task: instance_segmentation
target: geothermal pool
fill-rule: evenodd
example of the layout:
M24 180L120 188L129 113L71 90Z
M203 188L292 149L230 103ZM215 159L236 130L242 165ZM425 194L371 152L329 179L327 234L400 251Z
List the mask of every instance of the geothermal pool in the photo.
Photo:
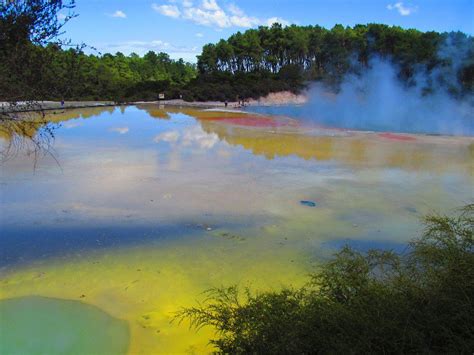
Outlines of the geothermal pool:
M33 343L37 349L52 349L51 341L57 329L60 348L77 354L86 351L88 344L74 339L74 329L84 329L80 341L97 334L102 352L157 353L199 353L212 351L208 344L213 329L190 330L187 323L169 323L176 311L203 299L203 291L212 287L236 284L258 290L278 289L283 286L300 286L306 282L308 273L345 243L363 250L373 247L403 250L407 241L420 232L419 216L433 211L450 213L454 209L472 200L474 143L473 137L433 136L398 133L349 131L312 125L287 117L249 115L245 113L149 105L82 109L47 114L46 119L57 126L51 152L36 159L21 146L17 147L0 166L0 318L16 325L13 330L0 332L0 343L23 350ZM23 135L42 131L40 123L14 133L2 126L0 135L3 148ZM46 318L58 328L38 330L38 319ZM90 324L101 325L102 334ZM119 339L113 349L110 339Z

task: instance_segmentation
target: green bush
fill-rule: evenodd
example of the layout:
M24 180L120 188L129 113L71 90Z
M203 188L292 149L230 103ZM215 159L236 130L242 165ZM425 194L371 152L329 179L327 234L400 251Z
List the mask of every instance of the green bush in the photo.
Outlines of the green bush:
M177 314L178 320L189 319L194 327L212 326L218 330L218 338L211 341L220 353L273 353L277 354L330 353L472 353L474 346L474 249L473 239L474 219L474 205L468 205L462 209L457 217L430 215L423 219L425 230L421 237L413 240L404 254L397 254L391 251L371 250L366 253L356 251L346 246L311 276L311 281L304 288L252 294L248 289L240 293L237 286L208 290L208 298L201 305L184 309Z

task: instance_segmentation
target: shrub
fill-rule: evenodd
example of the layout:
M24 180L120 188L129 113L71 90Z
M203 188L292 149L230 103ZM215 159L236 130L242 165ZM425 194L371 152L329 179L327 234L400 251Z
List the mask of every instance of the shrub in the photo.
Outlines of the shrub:
M346 246L311 276L310 282L302 289L284 289L280 291L254 294L247 289L241 293L236 286L207 290L208 297L204 303L192 308L185 308L176 315L178 320L189 319L194 327L212 326L218 330L218 338L211 341L220 353L273 353L278 354L329 353L471 353L474 348L474 248L473 240L474 218L474 204L462 208L457 217L430 215L423 219L425 229L421 237L413 240L403 254L397 254L391 251L371 250L366 253L361 253Z

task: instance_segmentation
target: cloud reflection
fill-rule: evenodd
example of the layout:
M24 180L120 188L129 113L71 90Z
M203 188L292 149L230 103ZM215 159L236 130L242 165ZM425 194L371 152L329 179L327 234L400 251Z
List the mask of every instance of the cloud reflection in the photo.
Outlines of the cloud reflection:
M180 136L179 132L177 131L167 131L155 136L154 141L155 142L157 143L162 142L174 143L177 142Z
M122 135L128 133L129 131L129 127L113 127L115 128L111 128L110 131L118 133Z
M185 129L180 132L177 130L168 131L161 133L154 137L153 141L157 143L162 142L173 143L177 143L184 147L197 147L203 150L208 150L213 148L220 141L219 136L215 133L207 133L198 125L196 125Z

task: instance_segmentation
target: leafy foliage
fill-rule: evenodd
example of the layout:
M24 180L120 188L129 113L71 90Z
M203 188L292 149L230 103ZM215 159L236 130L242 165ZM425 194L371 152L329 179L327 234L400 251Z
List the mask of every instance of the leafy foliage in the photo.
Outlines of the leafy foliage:
M184 309L176 315L178 320L189 319L193 327L211 326L218 330L218 338L211 341L221 353L425 353L470 353L474 347L474 205L468 205L462 209L457 217L430 215L424 218L425 229L422 236L412 241L405 253L401 255L388 251L372 250L364 254L347 247L338 252L333 259L314 272L308 285L303 288L253 294L247 289L243 294L236 287L208 290L208 298L199 306Z
M210 100L223 101L227 100L232 101L236 101L249 98L258 98L266 95L272 92L285 91L291 91L296 92L304 86L302 77L290 78L287 80L282 80L281 75L266 72L242 73L217 72L215 73L207 73L201 74L182 89L184 99L188 101L205 101Z
M52 99L92 100L96 99L121 101L126 99L130 100L141 99L157 99L158 92L166 92L176 97L176 87L181 87L195 77L195 66L181 60L173 60L165 53L149 52L142 57L134 54L125 57L122 53L98 55L86 55L83 51L84 45L73 46L69 41L59 39L64 25L77 15L73 12L75 5L74 0L19 0L0 2L0 100L10 102ZM66 17L62 20L57 19L60 12Z
M11 102L21 100L27 100L41 98L44 86L43 73L50 62L41 49L44 45L52 43L59 46L65 43L57 38L62 34L61 30L66 23L76 15L73 11L75 4L74 0L20 0L16 1L1 1L0 6L0 100ZM59 10L69 12L62 21L58 19Z
M169 58L168 54L162 53L149 52L143 57L133 54L125 57L122 53L98 55L86 55L80 48L71 48L65 51L55 44L51 44L44 47L32 46L27 60L32 66L40 60L48 64L41 66L41 70L23 69L21 80L11 82L8 88L1 92L0 99L7 100L13 96L18 100L34 99L104 100L122 101L127 100L156 100L159 93L164 92L167 97L176 98L179 94L177 88L181 87L195 77L194 65L185 62L181 59L176 61ZM6 68L9 73L13 72Z
M409 85L415 79L417 73L433 77L433 82L427 84L427 92L435 86L443 86L455 95L463 95L472 91L473 83L472 74L474 66L474 42L472 37L459 32L446 33L422 32L417 30L379 24L357 25L353 27L344 27L338 24L329 30L319 26L293 26L283 27L276 23L269 28L264 26L237 33L215 44L208 44L203 47L202 54L198 56L198 71L209 76L218 73L228 73L237 74L254 73L254 77L260 77L263 73L276 74L292 70L294 79L289 85L293 91L301 90L303 81L322 80L336 88L348 72L356 73L369 65L369 58L376 56L392 61L399 69L399 77ZM285 75L280 75L279 79L285 79Z

